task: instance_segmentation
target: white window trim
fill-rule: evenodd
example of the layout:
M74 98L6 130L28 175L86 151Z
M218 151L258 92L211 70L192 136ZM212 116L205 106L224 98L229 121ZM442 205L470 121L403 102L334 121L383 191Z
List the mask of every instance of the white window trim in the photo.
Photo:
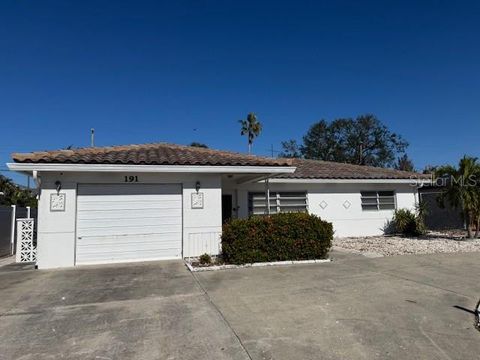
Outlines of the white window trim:
M308 199L308 191L271 191L270 194L270 209L271 213L281 213L282 211L281 198L282 200L282 193L293 194L299 193L299 200L306 202L303 204L293 205L298 207L305 206L305 212L309 214ZM253 196L263 194L262 192L255 191L257 192L248 192L248 211L249 215L254 215L253 208L252 198ZM259 208L265 207L264 214L267 214L265 205L260 205ZM291 207L291 206L284 204L283 209ZM271 203L274 202L274 204ZM255 214L256 215L260 214Z
M372 212L387 211L395 211L397 208L397 195L395 190L361 190L360 193L360 200L362 211ZM392 192L393 194L393 204L394 208L392 209L380 209L380 197L379 192ZM376 198L376 203L374 204L364 204L363 201L364 198ZM376 196L364 196L361 194L366 192L375 192ZM376 205L376 209L366 209L365 210L364 205L372 205L370 206Z

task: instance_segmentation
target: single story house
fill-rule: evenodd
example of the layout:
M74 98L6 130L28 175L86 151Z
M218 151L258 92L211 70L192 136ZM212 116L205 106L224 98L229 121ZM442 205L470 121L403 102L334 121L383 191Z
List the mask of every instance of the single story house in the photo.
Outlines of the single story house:
M396 208L413 208L418 200L418 174L388 169L303 159L275 159L201 148L159 143L153 144L88 148L13 154L13 163L7 164L10 169L33 176L39 188L39 199L37 241L37 264L39 268L67 267L76 265L169 259L219 253L222 223L230 218L243 218L253 214L262 214L289 211L307 211L333 223L336 237L380 235Z

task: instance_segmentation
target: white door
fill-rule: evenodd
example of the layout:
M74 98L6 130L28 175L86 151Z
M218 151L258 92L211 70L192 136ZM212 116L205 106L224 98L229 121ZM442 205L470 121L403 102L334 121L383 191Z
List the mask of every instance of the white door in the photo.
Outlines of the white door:
M176 184L79 184L77 200L77 217L76 264L86 264L107 263L182 258L182 203L181 186Z

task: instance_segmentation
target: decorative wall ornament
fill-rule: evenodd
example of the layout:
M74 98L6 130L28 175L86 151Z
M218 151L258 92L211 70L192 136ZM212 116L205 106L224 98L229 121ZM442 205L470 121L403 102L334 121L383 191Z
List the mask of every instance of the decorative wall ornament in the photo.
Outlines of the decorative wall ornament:
M346 209L349 209L351 207L351 203L347 200L343 203L343 207Z
M16 262L36 262L36 248L34 245L34 219L17 219L17 245Z
M328 205L328 203L324 200L318 205L323 209L325 209Z
M57 194L51 194L50 197L50 211L65 211L66 194L64 193L59 193Z
M198 192L194 193L191 193L191 208L194 209L203 209L204 205L204 196L203 192Z

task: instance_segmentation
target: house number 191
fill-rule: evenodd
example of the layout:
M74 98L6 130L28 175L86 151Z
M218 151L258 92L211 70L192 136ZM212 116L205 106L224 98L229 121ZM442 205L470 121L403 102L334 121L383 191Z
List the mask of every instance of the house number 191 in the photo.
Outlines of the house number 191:
M124 182L128 183L137 182L138 182L138 176L125 176L124 178Z

